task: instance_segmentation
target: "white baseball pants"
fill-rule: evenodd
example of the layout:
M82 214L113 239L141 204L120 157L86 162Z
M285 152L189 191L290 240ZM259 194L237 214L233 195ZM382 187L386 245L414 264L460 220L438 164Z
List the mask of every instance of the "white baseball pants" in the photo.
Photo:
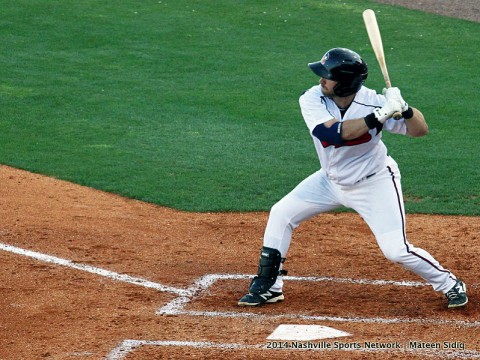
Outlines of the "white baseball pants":
M367 223L374 235L380 248L387 259L399 264L418 275L431 284L436 291L448 292L455 284L456 278L452 273L445 269L427 251L415 247L407 241L405 227L405 214L400 179L400 173L396 163L391 157L388 164L378 173L351 186L341 186L331 181L322 169L303 180L299 185L272 207L265 231L263 246L280 250L281 256L285 258L289 248L294 229L298 227L300 223L318 214L332 210L343 205L356 211ZM283 279L280 275L271 290L281 293L283 285Z

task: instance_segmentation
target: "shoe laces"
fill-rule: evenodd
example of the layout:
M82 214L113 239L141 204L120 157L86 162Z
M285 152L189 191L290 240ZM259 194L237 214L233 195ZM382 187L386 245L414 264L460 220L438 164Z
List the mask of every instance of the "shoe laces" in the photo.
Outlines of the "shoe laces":
M459 298L459 294L460 295L456 290L457 289L454 289L450 290L450 291L446 293L446 297L450 300L453 300Z
M461 297L461 293L459 292L463 289L457 283L451 290L446 293L446 297L450 300L452 300L457 299ZM459 286L459 288L456 287Z

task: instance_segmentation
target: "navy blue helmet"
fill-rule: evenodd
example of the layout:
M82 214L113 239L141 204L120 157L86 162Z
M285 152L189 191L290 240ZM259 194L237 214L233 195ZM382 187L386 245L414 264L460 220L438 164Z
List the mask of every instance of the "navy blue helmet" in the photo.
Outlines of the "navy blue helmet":
M340 97L345 97L353 94L359 91L364 82L367 78L368 74L368 66L360 56L354 51L344 48L333 48L325 53L320 61L307 64L316 75L326 79L337 81L338 83L334 88L334 94Z

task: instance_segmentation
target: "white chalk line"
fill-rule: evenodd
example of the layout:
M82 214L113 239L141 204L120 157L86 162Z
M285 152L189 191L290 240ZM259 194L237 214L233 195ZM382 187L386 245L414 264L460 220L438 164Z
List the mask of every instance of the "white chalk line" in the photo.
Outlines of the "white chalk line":
M262 348L264 345L251 345L228 343L199 342L185 341L160 341L138 340L124 340L107 355L106 360L119 360L123 359L131 352L143 346L173 346L182 347L205 348L227 349L234 350L257 349Z
M22 248L7 244L0 243L0 249L9 252L28 257L44 262L87 272L114 280L149 288L162 292L172 293L181 297L173 301L180 302L185 301L195 295L199 292L206 289L218 280L227 279L232 280L252 278L252 275L210 274L197 279L193 285L186 289L180 289L154 282L148 280L119 273L85 264L73 262L72 260L65 259ZM343 278L319 277L290 277L286 276L284 280L311 281L315 282L322 281L330 281L344 283L380 285L417 286L425 286L425 283L405 282L401 282L382 280L363 280Z
M232 318L254 318L277 319L297 319L315 321L325 321L355 323L370 323L393 324L407 323L418 324L445 325L456 325L464 327L480 327L480 321L471 322L465 321L437 319L413 318L380 318L344 317L313 315L291 314L284 313L275 315L270 315L258 313L239 311L226 312L216 311L201 311L185 310L185 307L197 296L202 292L207 291L217 280L235 280L251 278L251 275L208 274L201 277L196 280L193 286L189 289L190 295L186 296L180 296L167 303L155 312L159 315L180 315L209 317ZM380 285L404 286L408 287L429 286L427 283L383 280L350 279L325 277L299 277L285 276L283 280L298 281L331 281L345 283L351 283L367 285Z
M213 284L219 280L240 280L253 278L253 275L241 274L207 274L197 279L192 286L187 289L187 293L184 295L174 299L157 311L157 314L186 314L182 310L195 296L211 287ZM284 280L289 281L329 282L346 283L365 285L370 285L383 286L387 285L412 287L429 286L429 283L402 281L380 280L357 279L324 277L309 277L283 276Z
M172 293L181 296L190 295L188 290L171 287L140 278L118 273L104 269L99 268L86 264L76 263L70 260L59 258L54 256L48 255L33 251L19 248L11 245L0 243L0 249L9 252L28 257L44 262L71 268L102 276L110 279L157 290L158 291Z
M236 350L261 350L274 351L278 350L289 351L321 351L325 352L338 351L342 351L366 353L408 353L411 355L421 355L445 359L476 359L480 358L480 352L472 350L449 350L411 349L407 348L399 349L372 349L368 348L352 349L345 348L329 349L317 347L303 348L291 348L287 349L275 348L271 349L267 348L267 344L259 344L253 345L233 343L200 342L186 341L170 341L132 340L124 340L118 345L107 355L106 360L122 360L130 353L144 346L173 347L185 347L205 349Z
M39 261L83 271L118 281L173 294L179 295L156 312L157 314L166 315L182 315L212 317L238 318L261 317L267 319L283 318L324 321L367 323L384 323L388 324L403 323L415 323L441 325L457 325L465 327L475 327L480 326L480 321L471 322L450 320L418 319L374 318L314 316L295 314L285 314L271 315L243 312L188 311L184 309L186 305L202 292L208 290L217 280L239 280L252 278L254 275L238 274L210 274L199 277L189 288L181 289L172 287L140 278L118 273L86 264L77 263L70 260L16 247L11 245L0 243L0 250L32 258ZM111 359L122 359L129 352L140 346L148 345L165 346L185 346L242 349L255 348L263 348L263 345L222 344L195 342L161 341L125 340L121 345L113 350ZM387 285L412 287L429 286L427 283L403 281L356 279L325 277L303 277L285 276L284 279L289 281L332 282L383 286ZM478 358L480 353L471 352L475 357L460 357L463 358ZM479 284L473 284L475 288ZM117 351L120 355L114 355Z
M428 323L438 325L452 324L467 327L475 327L480 326L480 322L457 321L453 320L381 318L337 317L294 314L285 314L271 315L243 312L194 311L184 310L188 303L201 293L207 290L218 280L240 280L252 278L254 275L238 274L208 274L198 278L188 289L180 289L143 279L103 269L86 264L76 263L72 261L6 244L0 243L0 249L5 251L32 258L44 262L67 267L91 273L114 280L178 295L178 296L155 312L160 315L182 315L211 317L238 318L260 317L269 318L285 318L311 320L342 322L377 323L391 324L396 323ZM387 285L413 287L428 286L428 283L403 281L357 279L324 277L306 277L284 276L285 281L333 282L383 286Z
M164 315L179 315L198 316L209 317L232 318L240 318L271 319L294 319L316 321L343 322L348 323L361 323L384 324L406 324L443 325L458 326L470 328L480 327L480 321L473 322L453 320L416 318L379 318L345 317L314 315L292 314L282 314L270 315L258 313L242 312L199 311L185 310L180 310L169 312L161 312L161 309L157 314Z

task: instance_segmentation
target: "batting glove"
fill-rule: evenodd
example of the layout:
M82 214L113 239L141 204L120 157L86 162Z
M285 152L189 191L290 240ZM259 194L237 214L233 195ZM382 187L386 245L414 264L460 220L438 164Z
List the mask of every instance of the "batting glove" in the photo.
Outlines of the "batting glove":
M390 99L387 98L387 100L385 104L382 108L375 108L373 112L374 115L377 121L383 124L387 119L391 118L394 113L397 112L402 112L402 105L398 100Z
M389 88L384 88L382 92L384 96L385 96L387 100L394 100L399 102L400 103L402 107L401 112L403 112L407 111L409 107L408 105L403 98L402 99L401 93L398 87L391 87Z

